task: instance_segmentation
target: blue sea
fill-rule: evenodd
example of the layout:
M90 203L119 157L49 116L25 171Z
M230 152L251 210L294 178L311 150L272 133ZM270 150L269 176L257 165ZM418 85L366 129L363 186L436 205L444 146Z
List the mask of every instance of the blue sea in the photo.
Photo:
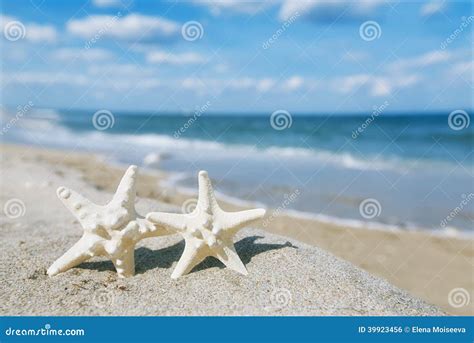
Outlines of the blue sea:
M197 170L208 170L220 194L244 202L258 203L298 215L360 227L412 230L430 230L437 233L469 235L474 232L474 203L473 160L474 132L472 126L453 128L448 119L448 113L427 114L423 113L387 114L362 113L357 115L289 115L284 113L277 117L266 114L210 114L197 112L186 115L167 113L99 113L94 118L94 111L71 111L32 108L25 110L14 109L2 111L2 141L100 153L108 162L137 164L149 169L157 168L171 172L170 185L195 190Z

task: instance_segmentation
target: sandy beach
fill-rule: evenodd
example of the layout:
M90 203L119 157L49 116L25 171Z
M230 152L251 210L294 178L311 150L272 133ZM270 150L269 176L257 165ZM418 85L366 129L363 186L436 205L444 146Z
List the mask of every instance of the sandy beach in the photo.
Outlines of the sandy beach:
M236 246L251 274L246 278L224 269L215 261L207 260L191 274L176 281L168 277L184 246L178 235L144 240L136 250L137 275L129 279L117 279L111 262L99 259L93 259L63 274L49 279L45 274L46 268L81 236L81 228L56 197L56 187L67 185L99 203L107 201L124 171L123 167L111 165L108 161L88 154L2 144L2 207L9 199L18 198L25 204L25 214L19 218L1 217L1 298L0 312L4 315L32 314L77 315L83 314L150 315L204 314L303 315L437 315L441 314L474 315L473 303L457 308L450 305L448 294L455 288L474 289L472 270L474 262L474 248L472 240L438 236L422 232L389 231L363 228L355 229L282 214L274 215L269 208L265 227L260 223L242 231L236 238ZM138 211L143 214L152 210L177 211L190 196L159 185L170 176L163 172L141 172L138 181ZM240 206L220 200L221 207L226 210L240 210Z

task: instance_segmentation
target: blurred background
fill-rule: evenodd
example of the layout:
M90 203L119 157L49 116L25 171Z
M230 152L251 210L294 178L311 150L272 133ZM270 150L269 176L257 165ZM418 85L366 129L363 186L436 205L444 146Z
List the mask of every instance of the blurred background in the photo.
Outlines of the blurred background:
M237 198L262 202L277 207L282 196L297 188L307 190L289 206L296 210L353 220L352 224L374 220L389 226L472 231L472 203L464 211L447 222L442 221L472 190L472 153L473 133L468 112L472 109L472 12L472 4L467 1L330 1L152 1L128 0L60 1L32 0L2 3L2 86L3 138L12 141L105 153L110 160L137 163L181 172L174 180L185 186L197 169L208 169L222 181L222 190ZM384 209L375 217L360 215L359 203L366 198L374 198Z

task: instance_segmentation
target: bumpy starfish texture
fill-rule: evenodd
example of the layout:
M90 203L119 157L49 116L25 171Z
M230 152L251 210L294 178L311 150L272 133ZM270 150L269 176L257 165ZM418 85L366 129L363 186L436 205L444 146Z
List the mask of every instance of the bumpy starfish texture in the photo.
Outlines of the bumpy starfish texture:
M123 177L112 200L105 206L96 205L78 193L65 187L58 188L57 193L58 197L77 219L84 230L82 238L57 260L51 265L47 272L51 276L58 274L76 266L94 256L106 256L111 259L117 271L119 277L126 277L133 276L135 272L134 253L135 244L143 238L171 234L166 230L150 223L137 213L134 206L136 193L135 187L137 170L137 166L130 166Z
M178 214L154 212L147 215L148 220L171 231L175 231L181 234L185 240L185 249L171 277L175 279L190 272L193 268L208 256L214 256L229 268L247 276L247 270L236 252L233 242L233 237L237 231L254 221L263 217L265 213L265 209L258 209L236 212L225 212L218 206L207 172L201 171L199 175L199 195L196 207L191 214Z

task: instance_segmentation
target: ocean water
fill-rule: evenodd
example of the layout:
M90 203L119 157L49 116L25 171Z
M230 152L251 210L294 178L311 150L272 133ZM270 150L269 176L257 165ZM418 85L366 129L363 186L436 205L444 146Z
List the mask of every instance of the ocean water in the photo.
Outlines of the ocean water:
M69 111L38 109L31 108L21 112L17 109L2 112L2 140L13 142L63 148L100 153L109 161L121 163L135 163L150 169L159 168L174 172L174 177L168 181L179 187L195 189L197 170L208 170L217 188L222 195L328 221L339 221L348 225L409 230L425 229L438 233L456 233L469 235L474 232L474 204L473 159L474 132L471 126L458 130L449 125L448 114L361 114L356 116L300 115L288 116L284 113L274 118L269 115L203 114L196 112L192 115L170 114L153 115L146 113L100 113L93 119L94 111Z

